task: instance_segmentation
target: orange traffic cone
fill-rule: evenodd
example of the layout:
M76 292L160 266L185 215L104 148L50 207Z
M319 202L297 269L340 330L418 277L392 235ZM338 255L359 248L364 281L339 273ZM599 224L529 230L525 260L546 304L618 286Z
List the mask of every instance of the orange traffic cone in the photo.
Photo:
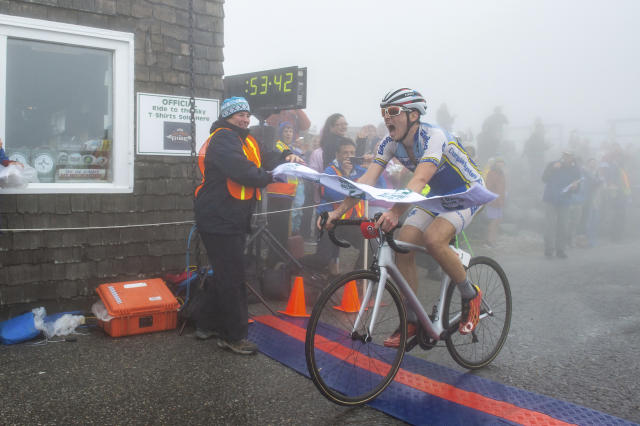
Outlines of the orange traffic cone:
M356 285L356 282L353 280L346 284L343 294L342 300L340 306L334 306L334 309L349 313L359 312L360 308L360 302Z
M309 317L310 315L306 313L306 305L304 291L303 278L299 276L295 278L294 285L290 295L287 307L285 311L277 311L290 316L297 317Z

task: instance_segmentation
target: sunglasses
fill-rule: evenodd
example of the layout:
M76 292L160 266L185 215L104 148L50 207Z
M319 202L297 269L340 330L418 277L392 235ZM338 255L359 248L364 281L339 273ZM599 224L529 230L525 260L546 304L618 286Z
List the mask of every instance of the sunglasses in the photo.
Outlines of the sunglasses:
M390 106L385 108L381 108L381 113L383 118L392 117L400 115L403 111L409 111L409 110L403 107L399 106Z

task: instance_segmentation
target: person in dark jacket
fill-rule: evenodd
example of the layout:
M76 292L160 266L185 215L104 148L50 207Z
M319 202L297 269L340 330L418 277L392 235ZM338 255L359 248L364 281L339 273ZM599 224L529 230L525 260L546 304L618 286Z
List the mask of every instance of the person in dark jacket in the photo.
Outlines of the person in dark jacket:
M301 158L287 150L261 153L259 144L249 133L250 109L248 102L243 97L233 97L223 101L219 118L211 127L211 134L201 149L198 162L204 180L196 189L195 212L196 224L213 270L215 284L207 289L209 302L196 316L196 337L200 339L219 337L218 346L229 349L240 354L254 354L258 347L247 339L248 309L243 262L246 236L250 231L250 221L256 205L256 201L261 199L261 189L274 180L268 171L284 161L302 162Z
M552 161L545 168L542 179L545 184L543 199L545 206L545 228L544 233L545 255L548 259L553 257L555 249L555 255L560 258L567 258L565 248L567 240L568 212L572 194L578 190L580 182L580 172L572 154L564 151L560 161Z

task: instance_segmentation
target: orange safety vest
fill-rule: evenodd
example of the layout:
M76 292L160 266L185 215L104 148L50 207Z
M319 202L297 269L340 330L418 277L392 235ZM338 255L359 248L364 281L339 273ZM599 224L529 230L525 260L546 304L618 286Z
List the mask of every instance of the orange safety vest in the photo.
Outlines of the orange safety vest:
M298 180L294 177L288 177L286 182L274 182L267 185L266 189L268 194L282 195L287 196L292 198L296 195ZM290 149L285 143L280 140L276 142L276 148L281 152L283 152Z
M228 177L226 183L229 193L235 198L241 200L247 200L253 198L255 192L256 200L261 200L261 194L260 189L243 185L236 182ZM249 161L253 162L257 167L261 167L261 159L259 147L257 142L250 134L243 142L241 138L243 152ZM218 128L211 134L198 153L198 163L200 171L203 177L202 183L196 188L195 193L196 197L205 180L205 156L209 144L216 132L223 129L228 130L232 130L227 128Z
M361 199L357 204L342 215L340 219L360 218L364 216L364 203ZM333 165L329 166L335 171L338 176L343 176L341 172L338 168ZM340 203L333 203L332 206L334 210L338 208ZM323 185L320 190L321 190L321 194L324 198L324 193L325 189Z

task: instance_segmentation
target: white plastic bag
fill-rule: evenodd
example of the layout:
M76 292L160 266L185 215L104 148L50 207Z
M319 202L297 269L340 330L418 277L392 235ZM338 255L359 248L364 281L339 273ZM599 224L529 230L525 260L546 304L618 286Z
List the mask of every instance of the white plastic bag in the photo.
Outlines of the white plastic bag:
M99 300L93 304L91 308L91 312L95 315L97 319L104 322L108 322L115 317L110 316L102 300Z
M57 336L65 336L73 333L78 326L85 323L85 316L79 315L65 314L53 321L46 321L46 311L44 307L40 307L32 310L34 314L34 325L37 330L41 330L48 339Z
M42 331L44 328L44 319L46 315L46 311L44 307L40 307L32 310L32 311L34 315L34 327L38 330Z
M54 336L65 336L70 334L74 332L77 327L85 323L85 317L81 315L64 314L54 322L44 322L45 327L43 331L46 337L50 338Z
M24 188L31 182L38 182L37 171L32 167L28 165L21 166L16 164L10 164L5 167L0 165L0 187L5 188Z

